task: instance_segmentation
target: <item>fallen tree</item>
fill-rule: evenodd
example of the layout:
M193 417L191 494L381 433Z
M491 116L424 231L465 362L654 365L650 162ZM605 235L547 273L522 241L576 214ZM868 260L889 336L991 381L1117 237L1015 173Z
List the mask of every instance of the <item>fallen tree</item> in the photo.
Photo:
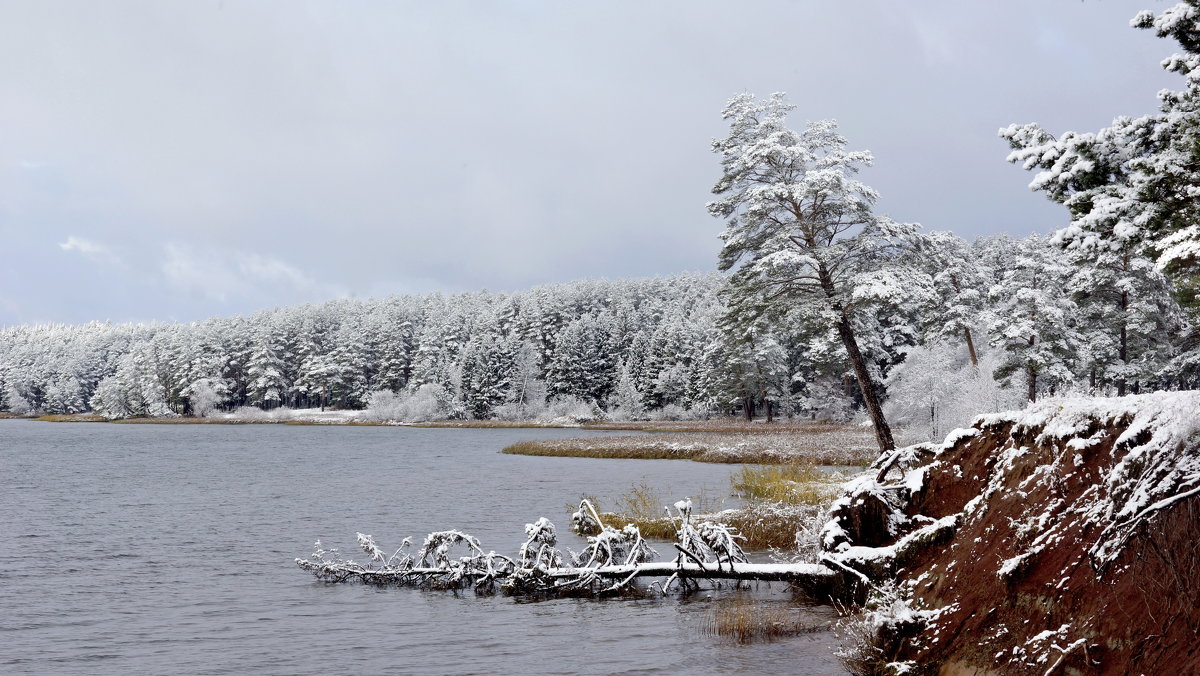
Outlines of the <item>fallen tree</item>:
M740 581L780 581L793 583L815 595L829 596L846 586L844 570L817 563L750 563L739 544L740 536L729 526L711 521L693 521L690 501L678 501L670 515L676 527L675 557L669 561L655 561L656 554L633 524L618 529L604 523L589 501L583 500L572 522L600 526L598 534L587 537L587 545L580 553L558 550L555 524L543 517L525 527L526 538L515 557L484 551L477 538L456 530L430 533L415 553L408 538L390 556L378 546L372 536L358 533L358 545L370 558L363 564L342 557L336 549L325 550L318 540L311 558L295 560L298 566L324 581L438 588L471 588L483 592L501 591L514 594L614 594L628 589L638 578L661 578L649 586L663 595L674 589L696 589L701 582Z

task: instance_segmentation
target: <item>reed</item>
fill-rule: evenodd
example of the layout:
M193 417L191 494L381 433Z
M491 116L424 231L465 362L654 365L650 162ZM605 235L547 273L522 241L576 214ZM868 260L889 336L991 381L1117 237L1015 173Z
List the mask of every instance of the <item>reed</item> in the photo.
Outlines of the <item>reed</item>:
M815 622L804 613L803 606L790 602L782 603L771 603L735 597L718 601L702 626L703 632L709 635L729 638L740 644L772 641L804 634L830 630L829 623Z

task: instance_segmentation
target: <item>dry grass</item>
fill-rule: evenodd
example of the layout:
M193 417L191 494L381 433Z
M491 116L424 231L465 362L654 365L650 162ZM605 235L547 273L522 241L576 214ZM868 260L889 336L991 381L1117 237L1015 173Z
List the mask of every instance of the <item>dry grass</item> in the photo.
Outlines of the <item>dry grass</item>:
M82 413L78 414L49 414L38 416L34 419L38 421L53 422L105 422L109 420L97 414L87 413Z
M504 449L504 453L547 456L652 459L686 459L704 462L775 464L798 463L864 466L875 459L877 452L872 431L863 427L816 424L796 424L789 428L778 428L765 432L680 432L519 442Z
M715 417L709 419L681 421L656 421L598 422L588 423L582 426L589 429L620 430L633 430L649 432L703 432L727 434L775 434L798 431L809 432L836 431L846 426L831 423L796 420L778 420L771 423L759 422L747 422L743 418L727 417Z
M766 550L795 551L797 547L797 531L811 530L826 519L824 506L806 505L790 505L758 502L750 504L740 509L729 510L704 517L721 522L735 529L743 538L743 547L748 550Z
M792 602L778 603L769 603L735 597L717 601L702 627L704 633L715 636L728 637L741 644L776 640L803 634L825 631L830 628L828 623L814 622L803 613L803 607Z
M794 463L756 467L746 466L730 477L734 491L744 498L762 501L795 505L816 505L829 503L837 495L839 482L829 480L829 475L810 464Z
M585 496L593 505L606 525L620 528L627 524L637 525L643 537L655 539L672 540L676 535L678 521L673 522L667 515L666 507L674 502L674 499L668 500L659 495L644 481L634 486L617 500L615 511L604 511L593 496ZM715 501L702 493L692 500L695 509L700 512L715 510ZM580 532L585 535L594 535L598 529ZM568 505L569 510L574 511L576 505ZM698 514L695 518L706 518Z

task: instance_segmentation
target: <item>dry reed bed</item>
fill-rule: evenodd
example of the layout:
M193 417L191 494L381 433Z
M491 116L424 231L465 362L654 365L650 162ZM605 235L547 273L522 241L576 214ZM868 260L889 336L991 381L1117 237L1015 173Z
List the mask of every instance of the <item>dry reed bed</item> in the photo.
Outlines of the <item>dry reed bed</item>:
M503 453L546 456L648 459L685 459L703 462L729 463L783 464L800 462L822 465L864 466L875 459L877 451L871 430L852 426L813 425L804 427L748 433L710 432L679 432L554 440L524 441L505 447Z
M729 638L740 644L777 640L804 634L828 631L832 628L829 622L814 621L811 615L804 612L804 605L792 601L780 602L766 602L735 597L718 601L702 626L704 634Z

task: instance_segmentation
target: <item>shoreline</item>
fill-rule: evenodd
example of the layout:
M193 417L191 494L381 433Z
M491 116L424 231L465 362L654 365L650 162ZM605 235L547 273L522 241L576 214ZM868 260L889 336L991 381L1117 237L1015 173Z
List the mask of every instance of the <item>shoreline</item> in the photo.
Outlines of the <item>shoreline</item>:
M665 459L728 464L809 464L864 467L878 457L870 428L811 421L779 420L768 423L726 417L687 421L600 421L584 422L554 421L450 420L410 423L359 419L353 411L289 412L286 417L265 412L262 416L237 417L229 414L209 417L185 416L108 419L95 414L65 414L5 417L56 423L102 423L148 425L266 425L407 427L441 429L577 429L583 431L627 431L635 434L528 441L522 441L506 447L500 452L515 455L625 459Z

